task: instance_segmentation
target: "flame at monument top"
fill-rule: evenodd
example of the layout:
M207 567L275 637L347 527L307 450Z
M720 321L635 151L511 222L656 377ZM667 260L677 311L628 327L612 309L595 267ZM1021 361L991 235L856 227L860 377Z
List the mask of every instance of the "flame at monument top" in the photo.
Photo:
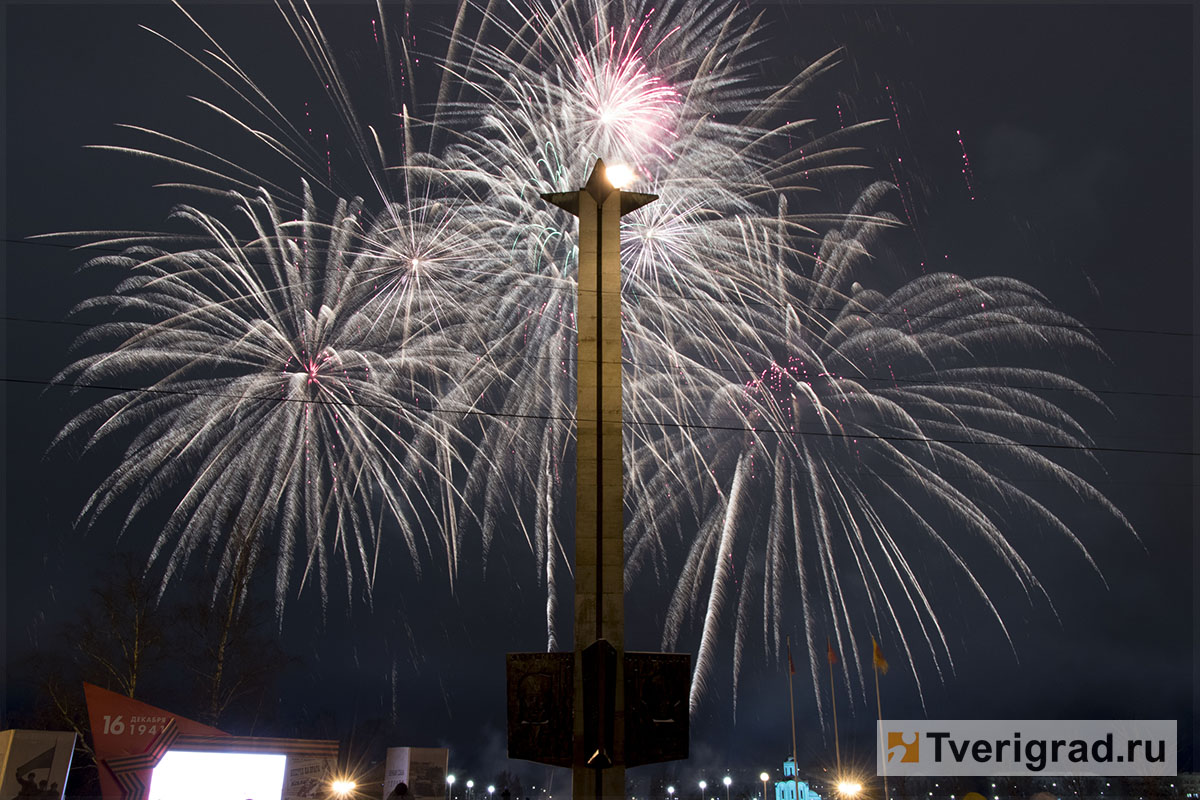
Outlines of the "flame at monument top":
M630 167L624 164L616 164L606 168L605 173L606 177L613 187L619 189L624 188L633 182L636 177L636 175Z

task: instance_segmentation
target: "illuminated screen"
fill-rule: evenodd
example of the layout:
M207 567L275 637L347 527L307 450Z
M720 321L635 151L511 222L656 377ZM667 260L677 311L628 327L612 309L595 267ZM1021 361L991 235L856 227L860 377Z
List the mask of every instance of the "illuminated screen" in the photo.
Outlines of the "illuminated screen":
M208 752L168 751L153 770L148 800L278 800L282 797L285 773L286 755Z

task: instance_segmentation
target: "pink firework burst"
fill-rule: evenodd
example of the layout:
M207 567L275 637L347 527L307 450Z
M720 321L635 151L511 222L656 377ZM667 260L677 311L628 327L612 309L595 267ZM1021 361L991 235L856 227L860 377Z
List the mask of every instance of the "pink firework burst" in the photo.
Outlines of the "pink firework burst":
M605 41L588 52L579 51L574 59L580 83L579 92L583 107L589 109L601 138L612 145L610 152L622 153L636 166L642 166L649 155L667 154L670 142L676 137L674 126L680 103L679 91L660 76L651 73L645 62L642 39L648 22L643 21L637 28L627 27L618 39L616 28L596 32ZM672 28L667 37L677 30Z

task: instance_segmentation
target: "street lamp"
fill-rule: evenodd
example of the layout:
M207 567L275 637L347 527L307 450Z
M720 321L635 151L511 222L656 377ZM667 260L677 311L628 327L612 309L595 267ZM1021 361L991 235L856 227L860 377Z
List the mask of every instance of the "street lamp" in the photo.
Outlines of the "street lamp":
M726 789L727 800L730 800L730 788L732 781L731 777L727 774L723 779L723 783Z
M666 790L668 794L670 800L674 800L673 796L675 792L675 788L673 785L669 785Z
M491 800L491 798L494 794L495 790L495 785L488 785L487 790L489 796L489 800Z
M452 774L448 774L446 777L447 791L447 796L448 800L453 800L452 795L452 788L455 781L455 776Z
M763 800L767 800L767 782L770 776L766 771L760 773L759 777L763 784Z
M338 779L332 782L330 787L335 795L339 798L345 798L351 796L357 786L354 781L346 779Z
M475 785L473 779L468 779L466 783L467 792L467 796L470 800L474 800L474 794L473 789Z
M851 798L856 797L862 790L862 784L848 781L840 781L837 786L837 791L840 796Z
M700 791L700 800L704 800L704 793L707 787L707 782L704 780L700 780L698 784Z

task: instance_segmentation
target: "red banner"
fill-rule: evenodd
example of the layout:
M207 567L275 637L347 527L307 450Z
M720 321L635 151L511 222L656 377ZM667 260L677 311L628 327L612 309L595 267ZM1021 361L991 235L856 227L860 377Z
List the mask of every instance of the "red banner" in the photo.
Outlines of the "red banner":
M123 793L121 787L104 764L109 758L144 754L163 731L168 722L173 720L180 734L207 736L226 736L225 732L128 697L85 683L84 688L94 749L98 763L101 787L104 800L121 800ZM141 778L148 787L151 770L147 769Z

